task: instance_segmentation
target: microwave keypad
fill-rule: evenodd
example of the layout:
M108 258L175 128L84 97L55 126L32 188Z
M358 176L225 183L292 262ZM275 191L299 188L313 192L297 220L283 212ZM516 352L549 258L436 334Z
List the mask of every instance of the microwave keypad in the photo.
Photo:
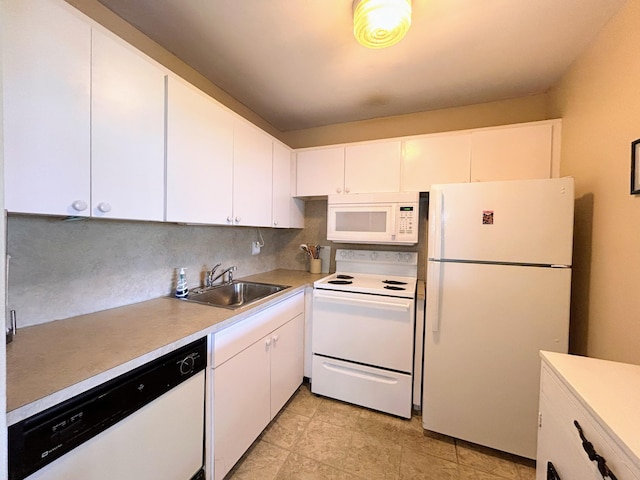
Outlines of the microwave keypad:
M399 234L412 234L413 230L414 214L413 207L400 207L399 218Z

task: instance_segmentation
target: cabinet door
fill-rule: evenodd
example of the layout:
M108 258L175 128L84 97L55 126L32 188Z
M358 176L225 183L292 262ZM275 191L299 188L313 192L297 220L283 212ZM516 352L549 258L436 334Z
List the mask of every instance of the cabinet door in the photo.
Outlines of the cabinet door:
M487 181L550 178L552 165L552 140L553 126L549 124L519 126L490 130L482 130L471 133L471 181Z
M222 479L250 446L270 421L270 401L269 360L271 340L269 336L255 343L214 369L213 413L214 425L214 475L216 480Z
M26 213L88 216L90 199L90 77L91 33L90 26L70 7L63 2L14 0L2 2L3 79L5 200L8 211Z
M304 317L301 313L276 330L271 335L272 342L271 359L271 419L275 416L302 383L303 378L304 352Z
M464 134L430 136L418 139L404 141L404 152L402 162L402 191L408 191L429 192L432 184L453 183L460 183L469 182L470 168L470 134Z
M272 203L272 138L256 127L241 119L236 119L234 127L233 182L233 223L239 225L245 225L271 227Z
M272 183L273 189L272 226L278 228L290 228L288 227L301 228L304 226L304 201L292 197L292 193L295 188L295 163L292 159L292 153L289 148L275 141L273 143L273 179Z
M345 178L344 193L352 193L398 192L400 188L400 171L401 145L400 141L392 141L379 143L349 146L345 150Z
M92 194L92 216L116 218L160 221L164 220L164 149L165 75L160 69L149 61L139 52L106 34L94 29L92 41L92 115L91 130L92 172L91 176Z
M233 117L210 97L197 89L173 77L169 77L167 87L167 154L166 221L194 223L223 224L231 223L233 174Z
M326 148L297 152L297 181L296 196L301 197L325 196L330 194L343 193L344 183L344 147Z

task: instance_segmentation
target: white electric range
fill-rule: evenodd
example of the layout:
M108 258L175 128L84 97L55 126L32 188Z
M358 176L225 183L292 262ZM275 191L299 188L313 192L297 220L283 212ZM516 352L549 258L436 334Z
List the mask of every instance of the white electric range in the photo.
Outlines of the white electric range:
M412 399L416 285L417 281L417 253L337 249L336 254L336 273L314 282L312 353L312 392L406 418L411 418Z

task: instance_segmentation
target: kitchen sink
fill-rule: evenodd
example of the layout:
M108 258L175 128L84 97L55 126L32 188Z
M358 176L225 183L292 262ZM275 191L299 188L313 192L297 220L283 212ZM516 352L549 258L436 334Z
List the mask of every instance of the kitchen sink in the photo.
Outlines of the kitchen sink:
M291 286L242 281L235 281L229 284L225 284L211 287L197 288L190 290L188 297L183 299L187 301L214 306L232 309L236 309L250 304L290 287Z

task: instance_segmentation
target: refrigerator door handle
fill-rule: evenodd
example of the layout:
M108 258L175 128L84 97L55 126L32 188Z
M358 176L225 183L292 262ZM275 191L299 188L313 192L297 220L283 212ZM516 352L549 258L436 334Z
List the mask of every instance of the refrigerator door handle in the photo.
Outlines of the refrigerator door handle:
M430 193L430 202L432 202L432 207L430 212L429 221L428 250L428 254L429 258L438 259L442 259L442 251L444 224L444 204L442 191L436 187Z
M440 292L439 285L441 285L442 278L441 280L442 263L438 261L431 261L429 264L428 274L429 272L427 287L427 318L431 320L430 330L433 332L439 332L441 314L440 309Z

